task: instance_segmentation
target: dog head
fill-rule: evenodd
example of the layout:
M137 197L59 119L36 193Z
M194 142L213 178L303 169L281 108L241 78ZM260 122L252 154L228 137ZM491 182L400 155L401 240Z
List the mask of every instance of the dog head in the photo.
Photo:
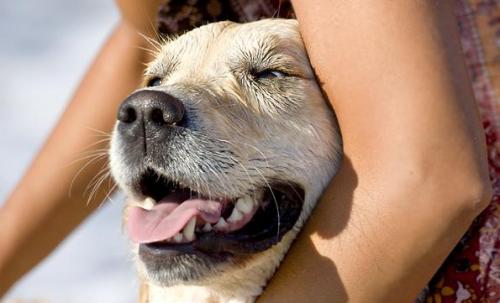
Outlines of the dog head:
M262 281L269 278L322 192L337 170L340 159L341 142L332 112L326 104L309 63L295 20L270 19L244 24L221 22L207 25L162 43L155 60L149 64L145 74L145 87L136 91L122 103L113 135L110 155L112 172L120 187L136 202L127 209L128 230L136 249L140 267L147 279L157 285L168 286L185 283L198 285L253 268L259 270Z

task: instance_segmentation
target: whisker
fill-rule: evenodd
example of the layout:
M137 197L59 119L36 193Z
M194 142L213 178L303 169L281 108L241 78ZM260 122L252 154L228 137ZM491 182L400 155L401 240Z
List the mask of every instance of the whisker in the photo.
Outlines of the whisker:
M290 188L292 189L298 199L301 200L303 198L301 194L296 190L295 186L293 186L292 182L288 181L283 182Z
M94 162L100 159L105 156L107 155L105 154L101 155L99 155L89 160L80 168L72 179L69 188L68 193L68 197L71 197L74 183L81 172Z
M160 42L142 33L139 33L139 34L152 48L158 52L162 51L161 50L161 46L162 46Z
M109 171L105 169L100 173L101 175L97 180L91 191L87 201L87 205L89 205L91 201L97 193L99 189L104 182L109 176L110 178L110 173ZM102 205L102 200L101 203Z
M155 57L159 55L159 50L146 48L144 47L139 46L135 46L135 48L142 50L146 52L152 56ZM145 63L145 65L148 65L148 63Z
M109 198L110 203L114 203L116 202L112 199L111 195L115 190L117 188L117 184L114 184L110 189L102 201L100 205L100 208ZM112 179L110 178L109 178L110 180Z
M96 132L99 134L111 137L111 132L108 132L96 129L89 126L86 126L86 129Z
M265 177L260 171L257 167L253 167L254 170L258 173L259 173L266 185L268 187L273 198L273 201L276 209L277 215L277 221L278 225L276 237L277 242L279 240L280 226L280 215L278 203L273 191L270 185Z
M94 185L97 181L101 175L108 173L108 166L107 168L108 163L105 163L101 168L99 172L90 180L88 185L87 185L85 189L84 194L90 189L90 187Z
M64 167L67 167L72 165L78 162L89 159L90 158L99 158L105 156L107 156L107 153L103 152L97 152L99 153L94 153L86 155L84 155L80 158L76 159L72 161Z

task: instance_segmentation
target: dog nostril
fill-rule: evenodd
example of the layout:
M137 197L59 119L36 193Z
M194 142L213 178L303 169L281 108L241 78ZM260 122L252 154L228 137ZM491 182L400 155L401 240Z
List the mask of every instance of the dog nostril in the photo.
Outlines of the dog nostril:
M181 103L172 101L171 102L162 104L158 107L152 108L147 116L147 120L155 124L160 125L175 125L183 119L184 113L184 109Z
M182 102L176 98L164 92L143 90L134 93L125 100L120 107L117 114L117 119L125 126L133 127L138 121L144 122L142 127L164 127L177 125L177 123L183 119L185 110ZM133 129L141 129L137 127Z
M137 118L137 115L135 109L132 107L125 107L118 111L118 120L124 123L130 123L134 122Z
M150 114L150 120L153 122L161 125L166 123L163 116L163 111L160 109L156 108L152 110Z

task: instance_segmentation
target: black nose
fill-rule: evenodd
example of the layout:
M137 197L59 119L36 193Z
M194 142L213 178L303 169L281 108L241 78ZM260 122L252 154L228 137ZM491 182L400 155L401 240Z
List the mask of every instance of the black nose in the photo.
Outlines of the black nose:
M185 109L181 101L174 97L164 92L158 91L153 91L143 90L131 94L121 105L118 111L117 119L125 125L132 127L139 123L143 123L147 126L150 125L153 127L162 127L176 125L183 120Z

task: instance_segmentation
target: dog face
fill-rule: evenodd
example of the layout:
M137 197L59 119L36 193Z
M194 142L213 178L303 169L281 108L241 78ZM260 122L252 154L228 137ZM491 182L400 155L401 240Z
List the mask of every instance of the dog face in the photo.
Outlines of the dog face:
M168 286L181 283L201 284L253 268L261 267L260 279L267 280L279 262L325 187L336 172L340 158L341 142L331 110L327 107L308 61L295 20L270 19L244 24L221 22L207 25L162 43L155 60L146 68L145 87L131 94L120 107L110 150L111 168L116 181L135 202L127 210L128 231L136 249L141 270L147 279L157 285Z

